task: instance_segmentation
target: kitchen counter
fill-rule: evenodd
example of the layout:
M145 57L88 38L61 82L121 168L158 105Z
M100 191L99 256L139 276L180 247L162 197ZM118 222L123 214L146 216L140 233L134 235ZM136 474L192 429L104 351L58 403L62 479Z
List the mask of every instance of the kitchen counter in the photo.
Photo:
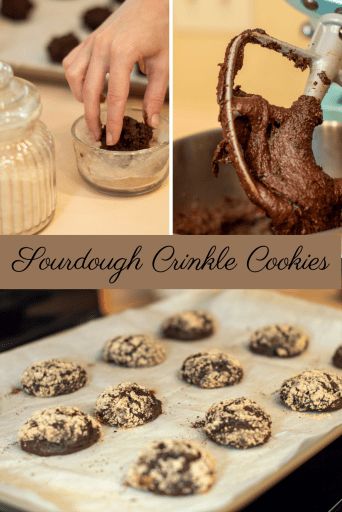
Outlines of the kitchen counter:
M56 150L57 185L57 207L55 215L52 221L41 233L51 235L135 235L168 234L169 189L167 179L160 188L146 195L135 197L116 197L99 192L87 184L78 173L75 160L70 131L71 126L75 119L84 113L82 105L74 100L67 86L62 84L35 82L39 89L42 99L43 111L42 118L55 138ZM128 106L141 106L141 99L129 99ZM164 112L167 116L169 111L165 105Z

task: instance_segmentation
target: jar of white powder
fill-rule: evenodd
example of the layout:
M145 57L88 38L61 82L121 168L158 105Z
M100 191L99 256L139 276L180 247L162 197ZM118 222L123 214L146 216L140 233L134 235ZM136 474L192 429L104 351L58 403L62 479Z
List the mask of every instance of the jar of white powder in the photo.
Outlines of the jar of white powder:
M32 234L38 232L49 223L54 213L56 201L55 168L54 143L52 136L44 125L39 119L41 111L41 104L39 94L35 86L27 81L14 77L11 67L4 63L0 62L0 234L5 235Z

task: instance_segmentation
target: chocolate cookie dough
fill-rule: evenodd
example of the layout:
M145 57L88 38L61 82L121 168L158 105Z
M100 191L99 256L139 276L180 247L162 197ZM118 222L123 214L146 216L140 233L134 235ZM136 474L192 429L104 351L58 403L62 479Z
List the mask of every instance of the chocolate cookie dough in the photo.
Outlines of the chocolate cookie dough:
M304 234L313 233L341 226L342 180L330 178L315 161L312 146L312 140L315 127L321 124L323 119L320 103L314 97L302 95L288 108L273 106L260 96L245 93L239 87L235 87L231 108L241 115L234 121L235 129L241 150L248 169L248 176L242 167L240 160L233 149L233 136L228 121L227 87L226 78L231 49L236 37L228 46L224 62L221 66L217 91L217 96L220 109L220 120L223 132L223 139L215 153L213 161L213 170L217 174L219 162L232 163L250 200L265 211L272 222L272 231L277 234ZM236 59L234 71L236 75L243 65L244 46L249 43L258 44L257 34L266 34L261 29L249 30L242 33L243 42ZM306 69L310 64L310 60L299 57L292 51L286 55L299 69ZM274 43L267 46L272 50L279 51L280 46Z
M145 123L142 123L128 116L124 116L122 131L118 143L112 146L108 146L106 143L106 126L102 127L101 142L101 149L104 149L112 151L135 151L149 148L153 135L153 129Z
M47 46L47 50L50 57L51 61L57 63L61 63L66 56L77 46L80 44L80 40L73 33L69 33L62 36L54 37Z
M319 370L308 370L285 381L281 387L280 393L280 397L282 401L286 406L295 411L308 412L308 411L321 412L335 411L342 408L342 377L335 374Z
M241 449L245 449L261 445L267 442L271 435L271 419L269 415L253 401L246 398L237 398L239 399L226 400L211 406L207 412L204 424L204 430L208 437L218 444Z
M26 20L29 16L34 6L33 2L29 0L2 0L1 5L1 14L5 17L17 21Z
M92 31L97 29L112 13L112 9L105 7L95 7L85 11L82 17L83 23L88 29Z
M30 419L26 421L19 433L19 440L22 450L41 456L64 455L79 451L92 445L98 441L101 434L101 430L100 426L96 420L75 407L70 407L60 406L55 408L47 409L34 413Z
M247 200L226 197L221 203L211 207L197 206L189 207L174 214L174 233L185 235L193 235L256 234L270 234L270 222L263 211Z
M332 361L335 367L342 369L342 345L341 344L336 350L333 356Z
M215 352L206 352L204 353L199 353L189 356L184 362L181 369L181 375L184 381L202 388L219 388L236 384L241 381L243 375L243 371L240 363L225 353Z
M181 496L205 493L211 488L215 481L216 475L215 466L215 462L209 453L203 449L200 445L193 441L175 440L166 440L164 441L156 442L142 452L135 464L131 467L126 478L126 483L132 487L149 491L155 494L171 496Z
M202 311L185 311L174 315L165 320L161 328L162 333L164 337L174 339L186 341L192 341L202 339L211 336L215 331L214 321L211 315Z
M128 335L126 336L118 336L108 341L105 345L103 351L103 359L108 362L111 362L120 366L134 368L149 367L157 365L161 363L165 360L166 354L165 350L162 344L151 337L146 335Z
M307 334L292 325L284 324L276 324L272 325L269 325L255 331L252 335L249 342L249 348L254 353L270 357L288 358L297 356L304 352L307 349L309 341Z
M28 394L40 397L50 397L72 393L85 386L87 379L87 374L85 368L78 364L73 362L56 359L41 361L34 363L24 371L21 379L21 383L24 390Z
M117 386L106 389L98 398L96 402L96 416L102 423L121 428L130 428L142 425L156 419L162 412L162 406L161 401L156 398L153 391L134 383L122 383Z

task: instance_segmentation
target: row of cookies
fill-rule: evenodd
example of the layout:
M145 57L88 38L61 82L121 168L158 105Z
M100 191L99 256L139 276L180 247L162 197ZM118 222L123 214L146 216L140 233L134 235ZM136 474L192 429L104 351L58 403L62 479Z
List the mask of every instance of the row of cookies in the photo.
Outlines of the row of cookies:
M143 488L161 494L180 495L205 491L213 484L215 471L212 458L200 446L190 441L169 441L155 443L142 454L127 476L127 483L135 487ZM271 437L271 418L254 402L244 397L233 400L225 400L210 407L204 420L198 423L210 439L219 444L239 448L247 448L265 443ZM47 448L46 429L60 439L56 453L71 453L94 443L100 436L100 425L77 409L60 407L36 413L24 426L19 435L22 448L40 455L51 455L55 453L42 453ZM95 414L100 422L123 428L133 427L153 420L161 414L162 404L152 391L136 384L126 383L104 391L96 401ZM342 407L342 381L338 377L319 371L309 371L285 382L281 389L280 396L283 402L294 410L333 410ZM181 370L183 379L200 387L220 387L235 384L241 380L243 373L241 365L226 354L218 353L193 354L185 360ZM104 359L123 366L138 367L158 364L165 359L165 352L161 344L143 336L116 337L106 344L103 353ZM214 333L214 323L208 314L196 312L187 312L169 319L163 324L162 331L165 337L187 340L202 339ZM31 368L25 371L22 381L24 390L40 396L51 396L51 386L42 386L44 380L41 366L34 387ZM308 340L303 333L285 329L286 351L281 350L277 356L282 357L292 357L294 348L299 353L298 347L306 348ZM71 386L70 365L67 371L67 389L82 387L86 380L86 372L77 364ZM70 429L75 438L62 437L69 429L63 427L73 421L80 422L82 416L83 427ZM61 395L61 384L65 378L65 371L56 380L55 392ZM173 464L182 468L176 479L172 478ZM250 349L261 337L260 332L253 335L250 342ZM56 363L50 361L48 366L56 378ZM278 339L282 329L272 329ZM46 425L44 429L37 432L37 425ZM197 458L190 457L196 451ZM266 336L268 346L270 336ZM52 441L53 451L56 443ZM297 340L294 344L288 340ZM168 469L165 473L165 463Z

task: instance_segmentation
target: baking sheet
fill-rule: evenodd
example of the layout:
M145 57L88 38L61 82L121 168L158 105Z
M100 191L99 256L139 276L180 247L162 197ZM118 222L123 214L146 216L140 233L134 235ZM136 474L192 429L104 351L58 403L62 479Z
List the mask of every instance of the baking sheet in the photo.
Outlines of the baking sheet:
M259 493L299 463L342 433L342 411L323 414L307 414L290 411L279 403L277 392L283 380L307 368L324 368L333 370L330 363L332 353L342 340L342 320L340 311L268 292L231 290L223 292L196 292L184 293L140 310L132 310L88 323L82 326L0 355L0 381L2 393L0 429L0 500L33 512L48 511L88 512L99 511L162 511L189 510L197 512L231 511ZM63 404L76 405L91 414L97 396L105 387L130 380L152 387L163 402L164 414L153 422L138 428L121 431L103 426L103 439L96 445L73 455L42 458L22 452L16 441L17 431L25 420L37 409ZM198 439L217 459L218 480L210 492L201 496L175 498L161 497L125 487L122 482L127 469L148 442L168 437ZM207 340L192 342L165 341L168 358L164 364L148 369L123 369L101 362L99 358L102 345L107 338L124 333L145 332L156 333L165 316L189 307L208 309L218 320L217 334ZM254 399L272 415L274 435L266 445L249 450L241 451L215 445L200 432L191 427L191 423L204 413L211 404L220 400L244 395ZM86 387L71 395L45 399L10 393L11 388L17 386L22 370L33 361L52 357L74 358L89 364L90 382ZM177 372L186 356L205 349L224 349L240 360L245 370L245 376L241 383L233 387L202 391L179 380ZM308 331L311 337L310 349L300 357L287 360L276 360L254 355L247 350L246 341L251 330L271 322L295 323Z
M72 31L82 40L91 33L82 26L81 14L89 8L97 6L120 6L111 0L74 0L70 1L54 0L34 0L35 6L28 20L16 22L8 19L0 15L0 59L11 64L17 74L28 76L35 78L52 79L64 82L64 73L61 65L50 62L46 50L46 46L52 37L62 35ZM143 94L146 84L146 78L139 74L135 68L131 77L131 88L133 94Z

